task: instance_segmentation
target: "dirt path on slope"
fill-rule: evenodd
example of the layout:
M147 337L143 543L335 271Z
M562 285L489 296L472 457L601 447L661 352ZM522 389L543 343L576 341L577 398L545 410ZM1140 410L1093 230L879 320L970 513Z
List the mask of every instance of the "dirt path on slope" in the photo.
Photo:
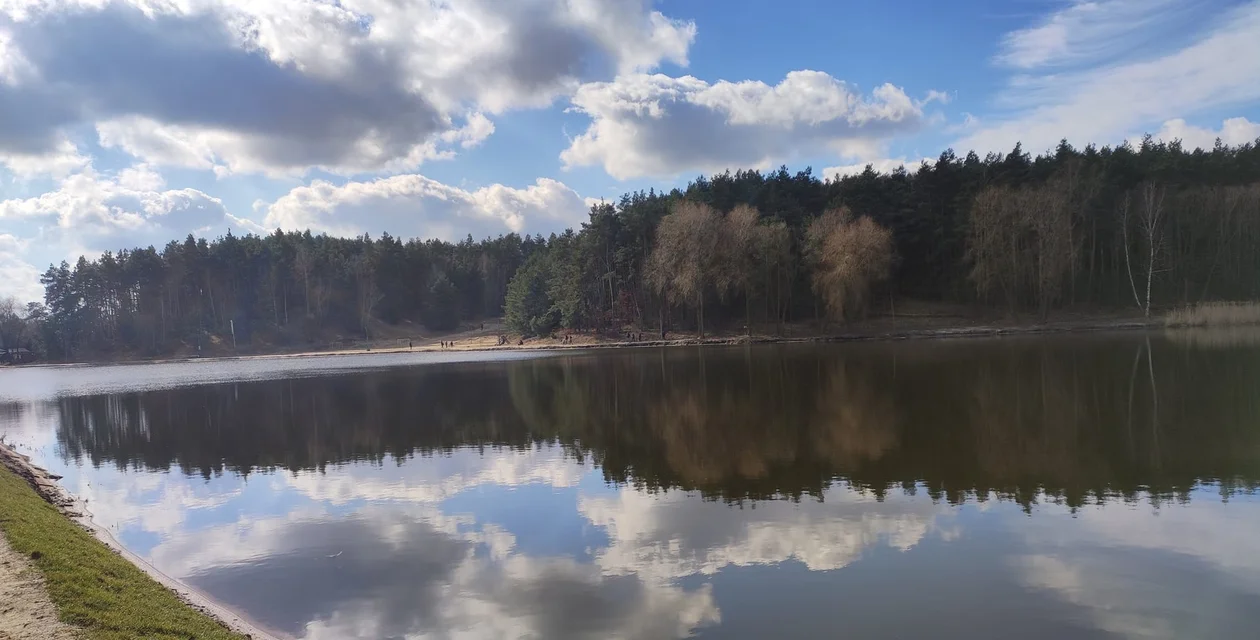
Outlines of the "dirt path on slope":
M68 640L80 637L73 628L59 621L55 607L45 589L39 573L30 560L12 549L5 538L0 533L0 640Z

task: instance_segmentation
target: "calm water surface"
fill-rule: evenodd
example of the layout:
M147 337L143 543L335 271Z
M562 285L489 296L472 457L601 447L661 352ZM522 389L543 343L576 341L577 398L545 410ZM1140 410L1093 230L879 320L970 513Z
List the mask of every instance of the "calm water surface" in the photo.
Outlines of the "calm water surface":
M1260 631L1260 398L1260 345L1188 336L1129 335L1010 340L616 351L454 362L467 354L0 371L0 434L56 473L122 543L161 569L276 633L297 638L1243 638Z

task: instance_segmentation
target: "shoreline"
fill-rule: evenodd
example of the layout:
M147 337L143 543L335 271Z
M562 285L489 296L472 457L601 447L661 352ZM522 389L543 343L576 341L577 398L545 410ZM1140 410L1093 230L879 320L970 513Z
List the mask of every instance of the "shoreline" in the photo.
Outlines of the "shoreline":
M1024 324L985 324L949 323L934 327L881 330L862 330L816 335L786 336L757 334L751 335L726 335L702 338L680 333L684 337L633 341L589 337L584 334L574 334L580 341L566 344L552 338L532 338L523 345L476 344L476 336L467 339L471 344L447 348L427 344L411 348L397 347L345 349L190 357L167 357L148 359L122 359L19 365L13 368L55 368L240 361L361 355L515 351L572 351L598 349L756 344L809 344L996 337L1030 335L1152 330L1168 326L1159 318L1101 318L1091 319L1071 320Z
M106 530L94 522L91 513L82 502L57 482L61 477L50 473L33 463L29 457L16 451L6 443L0 442L0 465L28 484L37 494L71 524L86 530L94 540L130 563L159 585L173 593L182 604L222 625L226 629L244 637L259 640L281 640L279 636L265 630L241 615L219 604L207 595L164 573L142 558L125 548Z

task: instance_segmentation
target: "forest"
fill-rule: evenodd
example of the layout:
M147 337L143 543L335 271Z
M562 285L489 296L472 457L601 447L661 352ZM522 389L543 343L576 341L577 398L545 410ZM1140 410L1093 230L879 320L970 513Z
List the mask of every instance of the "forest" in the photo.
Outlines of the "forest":
M557 333L680 330L777 331L787 323L817 322L821 330L863 318L902 298L963 304L1036 319L1058 310L1130 309L1139 314L1206 301L1260 298L1260 142L1193 150L1147 137L1139 144L1077 149L1066 143L1035 158L1017 145L1007 154L957 156L951 149L914 170L874 171L824 181L810 170L740 171L702 177L669 192L639 191L593 206L585 224L548 237L509 235L454 243L389 236L346 238L292 231L169 242L164 248L131 248L52 266L43 274L44 301L24 305L12 300L0 302L0 346L23 346L50 360L108 358L115 354L154 355L194 351L205 345L232 345L252 351L370 339L384 327L409 322L435 333L501 315L511 330L525 337Z

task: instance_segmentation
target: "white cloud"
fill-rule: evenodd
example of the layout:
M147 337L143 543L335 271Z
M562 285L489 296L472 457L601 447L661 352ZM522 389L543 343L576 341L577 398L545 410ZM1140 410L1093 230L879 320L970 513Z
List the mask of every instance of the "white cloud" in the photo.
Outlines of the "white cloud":
M1064 72L1014 76L998 101L1008 112L986 118L952 146L958 150L1007 151L1019 140L1026 150L1034 152L1050 149L1063 137L1077 143L1117 143L1131 133L1176 118L1189 117L1197 113L1234 108L1260 101L1260 2L1251 2L1216 17L1211 28L1185 47L1140 59Z
M134 116L98 122L95 127L101 147L119 149L133 156L158 165L177 166L201 169L213 169L216 165L216 147L222 145L222 139L216 145L212 138L214 133L205 131L195 131L175 125L165 125L152 119Z
M399 149L390 145L384 132L368 132L348 147L334 164L312 163L307 158L297 155L286 159L268 158L264 146L276 143L253 134L243 134L225 129L164 124L148 118L133 116L99 122L96 127L101 147L120 149L133 156L155 164L212 170L220 177L235 173L261 173L274 177L300 176L312 167L339 174L352 174L403 170L420 165L425 161L453 157L452 147L469 148L477 145L494 132L494 124L482 114L474 112L463 126L446 130L407 149Z
M229 215L220 200L195 189L165 189L163 179L148 166L138 165L121 170L115 177L103 176L90 167L61 181L55 189L35 197L0 201L0 223L28 229L26 233L2 235L10 239L0 252L0 286L25 300L42 300L39 272L31 263L46 264L63 260L74 261L81 255L92 257L108 250L140 248L150 245L160 248L169 241L182 238L190 233L197 235L218 235L231 226L239 228L246 222Z
M995 61L1001 65L1022 69L1096 62L1111 56L1115 56L1149 41L1163 30L1185 25L1178 19L1203 8L1202 0L1073 0L1064 7L1045 16L1036 25L1005 34Z
M12 296L21 303L43 301L43 289L39 283L40 270L20 257L25 251L28 244L11 234L0 233L0 297Z
M127 168L119 172L117 180L120 187L134 191L157 191L165 187L165 179L147 164L139 164Z
M938 102L942 104L948 104L953 100L953 96L950 93L938 90L928 90L928 91L925 97L920 103L922 106L932 102Z
M346 236L387 231L401 238L417 237L457 240L470 233L479 238L509 232L529 233L557 231L579 224L585 217L587 206L578 194L560 182L544 178L523 189L494 185L469 192L416 174L403 174L368 182L349 182L340 186L321 180L294 189L270 205L261 205L266 211L264 227L291 230L311 230Z
M1260 137L1260 123L1254 123L1243 117L1225 119L1220 130L1212 130L1192 125L1180 118L1167 121L1153 135L1154 139L1170 143L1179 139L1185 149L1198 148L1211 151L1214 147L1216 140L1220 139L1223 144L1234 146L1256 142ZM1140 136L1132 136L1129 141L1136 146L1140 141Z
M886 174L892 172L898 168L904 167L908 173L915 173L924 161L931 165L935 160L928 158L917 160L908 160L904 158L885 158L856 163L825 168L822 172L823 178L827 180L860 174L865 171L866 166L870 165L877 172Z
M674 78L663 75L623 75L612 82L584 84L573 97L573 109L590 117L593 122L560 156L567 167L601 165L610 175L622 179L644 176L674 176L687 171L712 171L735 167L767 167L789 158L823 152L851 153L854 148L869 149L893 135L914 130L923 122L922 104L888 83L864 97L853 87L819 71L793 71L775 87L758 81L708 83L690 76Z
M27 179L42 176L62 178L89 165L90 159L79 152L78 148L69 140L62 137L50 149L34 153L29 153L12 151L7 152L0 148L0 166L5 166L17 179Z
M654 10L649 0L528 0L506 3L489 0L400 3L389 0L122 0L112 1L5 0L0 8L0 112L15 115L0 121L0 154L34 156L50 153L67 128L87 122L96 126L102 145L122 149L145 162L236 172L298 174L315 167L343 174L405 171L478 142L494 131L487 114L546 105L588 80L651 69L665 61L686 64L695 24L671 20Z
M29 63L12 42L12 33L0 27L0 85L14 85L30 76L32 70Z
M101 176L90 168L63 180L57 189L32 198L0 201L0 219L27 219L49 224L42 227L42 242L52 241L87 250L98 251L164 243L168 240L224 222L226 212L221 201L195 189L159 190L138 190L135 186L153 186L153 176L134 170L115 179Z

